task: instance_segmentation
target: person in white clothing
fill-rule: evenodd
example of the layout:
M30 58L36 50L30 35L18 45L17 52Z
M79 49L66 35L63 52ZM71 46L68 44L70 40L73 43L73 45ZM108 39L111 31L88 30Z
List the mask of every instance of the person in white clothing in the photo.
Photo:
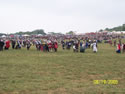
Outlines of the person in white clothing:
M95 53L98 51L97 47L97 43L95 41L92 46L94 54Z

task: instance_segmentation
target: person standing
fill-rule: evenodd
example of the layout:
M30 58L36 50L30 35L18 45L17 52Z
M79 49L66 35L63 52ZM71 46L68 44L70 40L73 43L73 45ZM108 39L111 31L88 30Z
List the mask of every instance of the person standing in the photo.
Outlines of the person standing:
M52 50L52 44L53 46L52 41L49 40L48 42L48 46L50 53Z
M79 46L78 42L77 44L76 42L75 45L76 52L78 52Z
M82 53L86 52L85 51L86 46L84 42L83 42L81 46L80 44L80 52Z
M3 51L4 44L3 40L0 40L0 51Z
M86 48L88 48L88 41L86 41Z
M89 39L88 46L89 50L90 49L91 43Z
M73 51L76 52L76 48L74 43L73 46Z
M57 52L58 44L56 41L54 44L54 48L55 52Z
M61 41L63 51L65 48L65 42L63 41Z
M121 47L120 42L117 46L116 54L117 53L121 53Z
M12 49L16 49L15 48L16 41L14 40L13 39L11 43L12 45Z
M125 53L125 44L123 44L123 53Z
M26 42L27 50L29 50L31 46L31 45L30 41L29 40Z
M21 41L19 40L18 39L16 49L21 49Z
M96 53L98 51L97 46L97 44L95 40L92 46L93 48L93 52Z
M8 50L10 46L10 41L8 40L6 41L5 42L5 50Z
M114 47L116 47L116 40L114 40Z
M45 44L45 51L48 52L49 52L49 48L47 42Z
M71 41L69 41L68 44L68 50L70 50L71 46Z

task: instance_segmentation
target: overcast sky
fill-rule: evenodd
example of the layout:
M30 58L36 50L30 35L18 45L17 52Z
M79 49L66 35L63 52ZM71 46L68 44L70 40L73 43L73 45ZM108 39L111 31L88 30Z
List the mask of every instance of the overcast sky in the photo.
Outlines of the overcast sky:
M100 29L103 29L107 27L112 27L122 25L125 21L125 0L0 0L0 33L12 33L20 31L31 31L37 29L44 29L46 33L47 32L60 32L65 33L72 30L78 32L76 33L94 32Z

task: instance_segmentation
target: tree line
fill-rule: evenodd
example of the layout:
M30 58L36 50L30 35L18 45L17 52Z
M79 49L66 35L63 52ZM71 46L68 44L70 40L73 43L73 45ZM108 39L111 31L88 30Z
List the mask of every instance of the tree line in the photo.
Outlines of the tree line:
M104 29L98 30L101 32L105 30L106 31L112 31L110 32L115 31L125 31L125 24L123 24L123 25L111 28L106 28L103 30Z

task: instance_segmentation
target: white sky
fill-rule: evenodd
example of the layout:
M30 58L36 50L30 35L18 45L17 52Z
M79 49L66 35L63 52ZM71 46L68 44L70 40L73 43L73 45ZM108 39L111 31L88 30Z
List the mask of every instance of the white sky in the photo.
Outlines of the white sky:
M12 33L20 31L31 31L37 29L44 29L46 33L47 32L60 32L65 33L71 30L76 31L78 32L76 33L94 32L100 29L103 29L107 27L112 27L122 25L125 21L125 0L0 0L0 33Z

